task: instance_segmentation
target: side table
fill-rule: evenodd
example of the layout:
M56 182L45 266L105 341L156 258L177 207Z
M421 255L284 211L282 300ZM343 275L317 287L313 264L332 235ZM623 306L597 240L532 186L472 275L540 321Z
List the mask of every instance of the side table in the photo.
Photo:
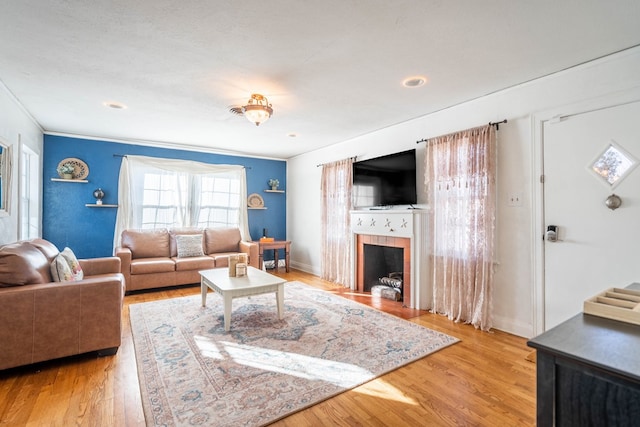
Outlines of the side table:
M264 260L263 255L265 250L274 250L274 265L275 269L278 269L279 249L284 249L285 257L285 267L287 274L289 271L290 247L291 241L283 241L261 242L259 240L259 269L264 269Z
M580 313L529 341L527 345L537 350L536 366L537 374L537 425L542 427L549 426L582 425L637 425L640 411L640 360L637 355L640 344L640 325L615 320L583 313ZM640 290L640 283L633 283L626 288Z

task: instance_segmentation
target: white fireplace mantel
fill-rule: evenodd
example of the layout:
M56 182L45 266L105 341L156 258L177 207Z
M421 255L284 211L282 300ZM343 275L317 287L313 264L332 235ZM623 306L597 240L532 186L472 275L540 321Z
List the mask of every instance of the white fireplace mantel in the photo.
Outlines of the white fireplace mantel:
M427 211L422 209L390 210L364 210L350 211L352 236L351 243L354 262L352 266L352 281L354 289L357 278L356 264L357 256L356 238L358 234L393 237L409 238L411 242L410 246L411 254L410 283L411 283L410 300L405 302L409 307L426 310L430 308L431 294L431 287L428 272L429 268L428 253L428 230Z

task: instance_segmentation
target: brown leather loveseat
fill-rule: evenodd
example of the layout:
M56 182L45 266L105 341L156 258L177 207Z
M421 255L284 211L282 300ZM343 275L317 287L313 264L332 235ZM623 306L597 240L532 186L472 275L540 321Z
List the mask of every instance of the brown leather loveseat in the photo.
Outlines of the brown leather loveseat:
M52 280L51 265L60 253L52 243L42 239L33 239L0 246L0 346L0 370L62 357L96 351L101 355L115 354L121 343L121 321L124 292L124 279L120 271L120 260L116 257L110 257L78 260L84 276L81 280L58 282Z
M259 255L259 243L241 240L241 234L239 228L182 228L164 229L130 229L122 232L120 246L115 249L115 255L121 259L121 270L125 278L127 291L139 290L197 283L201 280L199 271L209 269L228 266L228 255L243 253L248 255L248 264L258 269Z

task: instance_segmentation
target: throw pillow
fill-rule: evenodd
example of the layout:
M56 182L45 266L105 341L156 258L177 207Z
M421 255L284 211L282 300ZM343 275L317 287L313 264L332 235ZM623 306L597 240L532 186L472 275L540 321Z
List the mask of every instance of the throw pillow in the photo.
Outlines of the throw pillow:
M202 243L202 234L196 234L194 235L176 235L177 257L180 258L189 257L204 256L203 248Z
M122 231L121 246L131 250L133 259L159 257L171 257L170 244L170 238L168 230L164 228L162 229L149 229L139 230L131 229Z
M207 254L214 254L228 252L239 252L239 244L241 240L240 228L234 227L236 228L209 228L205 229L205 238Z
M73 252L69 247L65 247L61 254L67 261L72 274L72 280L83 280L83 271L81 266L78 260Z
M73 278L72 272L67 260L61 253L55 257L50 266L52 278L55 282L71 281Z

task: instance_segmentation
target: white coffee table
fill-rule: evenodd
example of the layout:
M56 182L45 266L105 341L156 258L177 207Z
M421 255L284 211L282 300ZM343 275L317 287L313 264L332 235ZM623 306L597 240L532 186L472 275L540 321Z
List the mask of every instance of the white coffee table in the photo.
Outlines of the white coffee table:
M232 300L235 298L274 292L276 293L277 308L279 320L283 318L284 306L284 285L286 280L250 266L248 266L246 275L242 277L229 277L227 267L199 271L201 278L201 285L202 307L206 306L206 300L208 287L222 295L224 303L224 325L225 331L229 331L232 306Z

